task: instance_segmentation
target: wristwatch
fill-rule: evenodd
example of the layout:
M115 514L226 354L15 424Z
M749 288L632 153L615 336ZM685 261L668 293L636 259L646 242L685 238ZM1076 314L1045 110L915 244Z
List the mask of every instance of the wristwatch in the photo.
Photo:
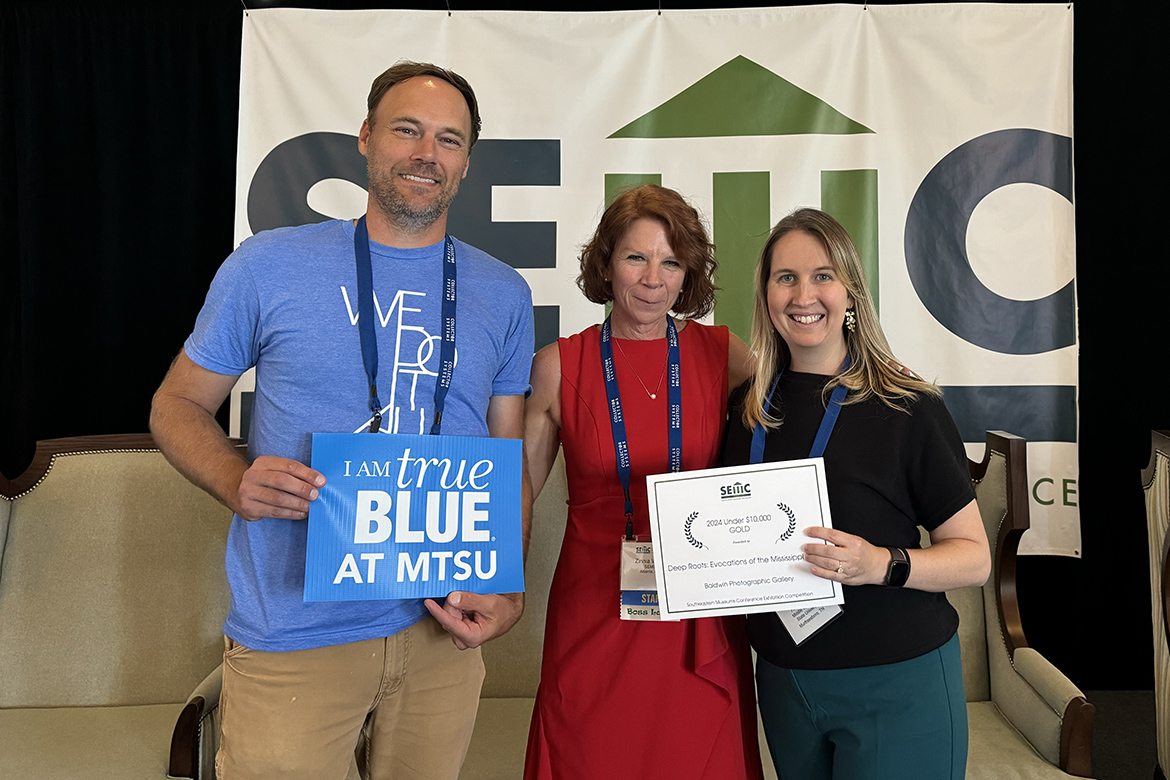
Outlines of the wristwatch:
M891 557L884 584L889 587L903 587L908 579L911 567L909 556L905 549L889 547Z

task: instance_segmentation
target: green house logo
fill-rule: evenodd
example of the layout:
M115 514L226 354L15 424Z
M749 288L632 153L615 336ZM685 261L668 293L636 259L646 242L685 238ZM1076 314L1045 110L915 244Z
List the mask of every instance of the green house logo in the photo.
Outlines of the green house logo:
M744 56L737 56L668 100L609 135L608 139L720 138L741 136L846 135L871 134L875 131L839 111L830 104ZM750 335L751 305L755 264L771 226L769 185L770 171L713 172L713 230L719 261L720 298L736 304L716 308L715 320L746 340ZM877 170L873 169L854 170L825 170L821 172L821 208L835 216L846 227L858 247L876 305L878 298ZM607 173L604 181L607 205L622 191L642 183L661 184L661 174L629 173Z
M874 131L841 113L824 101L745 57L737 56L659 106L616 131L608 138L699 138L741 136L771 136L815 134L844 135L870 133Z

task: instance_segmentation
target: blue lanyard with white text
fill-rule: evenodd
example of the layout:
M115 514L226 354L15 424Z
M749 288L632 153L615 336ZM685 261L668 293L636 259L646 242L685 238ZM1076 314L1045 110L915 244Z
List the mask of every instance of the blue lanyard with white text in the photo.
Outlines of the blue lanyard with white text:
M842 404L847 394L847 388L839 384L831 393L829 402L819 427L808 457L813 458L822 457L840 412ZM763 424L757 423L753 430L750 455L750 464L762 463L767 432ZM775 393L784 370L781 368L764 405L764 413L769 412L771 400ZM841 372L849 368L852 359L847 355Z
M372 416L369 432L378 433L381 425L382 407L377 392L378 351L374 326L374 311L371 257L365 215L357 221L354 240L358 296L358 322L362 357L369 384L369 405ZM434 416L430 434L439 435L445 401L451 382L455 360L456 284L456 265L453 241L448 234L445 238L443 270L443 284L440 362L434 396Z
M601 354L603 373L609 407L618 474L624 491L626 523L625 535L628 540L633 538L633 509L630 493L630 476L631 472L628 443L617 382L611 338L610 320L607 316L601 330ZM681 433L681 365L677 331L672 320L667 317L668 365L669 380L668 389L668 426L669 472L681 471L682 438Z

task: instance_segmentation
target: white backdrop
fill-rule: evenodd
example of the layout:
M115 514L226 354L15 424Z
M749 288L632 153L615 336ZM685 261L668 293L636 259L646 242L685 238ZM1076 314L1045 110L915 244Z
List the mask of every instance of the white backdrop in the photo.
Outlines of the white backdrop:
M972 457L981 458L984 427L1028 436L1033 529L1024 536L1023 552L1080 555L1077 503L1077 369L1072 172L1072 10L1066 5L845 6L694 11L575 13L264 10L248 12L244 21L236 221L237 242L262 228L329 217L355 217L365 209L364 170L354 148L371 79L400 58L435 62L468 77L480 101L485 129L452 215L451 231L518 267L530 285L547 336L577 332L604 315L576 289L577 255L611 193L625 182L648 179L679 190L710 220L719 250L721 295L713 318L746 337L751 267L769 226L797 205L821 206L845 222L864 253L886 332L900 360L942 385Z

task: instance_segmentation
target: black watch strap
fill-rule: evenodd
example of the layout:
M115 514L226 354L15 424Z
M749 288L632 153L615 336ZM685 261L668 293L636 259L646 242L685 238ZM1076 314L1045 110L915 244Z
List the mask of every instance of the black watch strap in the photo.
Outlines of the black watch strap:
M891 557L884 584L889 587L903 587L906 583L910 574L911 565L908 553L905 549L889 547Z

